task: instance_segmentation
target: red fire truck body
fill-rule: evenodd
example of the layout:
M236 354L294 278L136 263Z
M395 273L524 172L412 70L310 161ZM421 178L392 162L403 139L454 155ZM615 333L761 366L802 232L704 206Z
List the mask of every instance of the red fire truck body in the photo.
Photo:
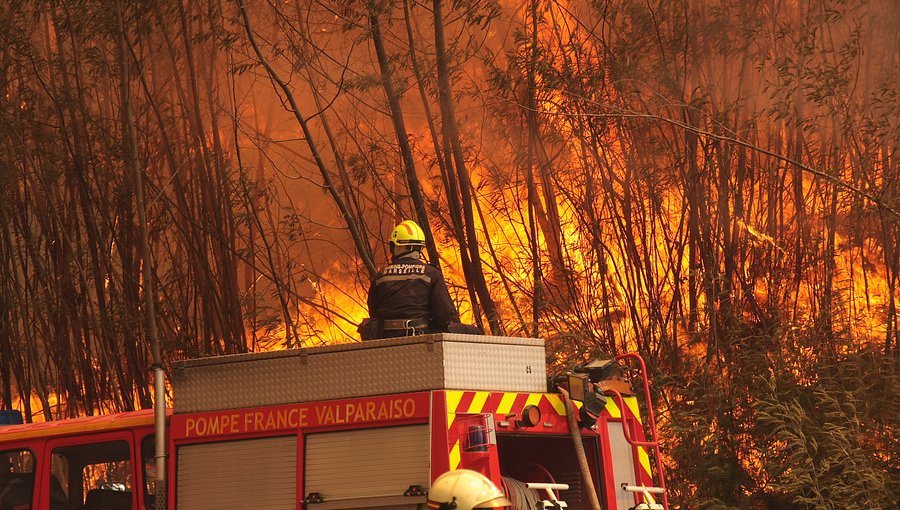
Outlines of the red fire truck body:
M504 488L517 508L553 507L555 496L571 509L590 509L587 482L580 471L563 396L546 390L543 343L539 340L461 335L433 335L425 337L371 341L359 344L195 360L176 364L174 377L175 407L168 417L168 508L182 510L234 508L334 510L339 509L423 509L429 482L447 470L465 468L479 471ZM0 473L0 510L99 510L152 509L155 489L152 411L141 411L114 415L0 427L0 454L9 460L8 473ZM608 398L595 426L580 431L591 480L603 509L611 510L665 508L659 465L650 466L659 456L655 441L647 441L635 396ZM566 483L568 490L534 492L524 483Z

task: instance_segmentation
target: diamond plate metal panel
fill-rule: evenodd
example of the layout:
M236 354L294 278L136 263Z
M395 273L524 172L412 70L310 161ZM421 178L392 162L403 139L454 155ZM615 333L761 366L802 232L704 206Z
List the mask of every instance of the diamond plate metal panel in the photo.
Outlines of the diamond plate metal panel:
M446 389L534 392L546 392L545 347L466 342L443 342L444 352L444 383Z
M544 347L544 340L538 338L518 337L496 336L461 334L439 334L435 335L428 335L445 342L460 342L484 344L512 345ZM413 338L428 338L426 336Z
M537 392L546 389L543 341L539 339L450 334L438 334L282 351L224 356L179 362L174 367L175 413L183 413L348 398L440 389L458 389ZM525 372L530 365L532 373Z

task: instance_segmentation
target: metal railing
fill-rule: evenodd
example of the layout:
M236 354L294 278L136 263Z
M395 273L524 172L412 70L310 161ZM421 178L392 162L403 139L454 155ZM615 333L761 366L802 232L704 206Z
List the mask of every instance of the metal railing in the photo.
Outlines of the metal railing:
M649 382L645 362L638 353L626 353L615 357L616 361L628 363L637 360L643 385L644 398L646 403L649 429L649 435L644 428L645 434L650 436L650 440L640 441L633 437L626 422L626 416L623 411L622 418L623 424L622 429L626 440L636 451L638 447L653 448L657 474L659 478L659 487L647 488L652 490L648 492L640 491L644 494L655 493L662 494L663 506L666 510L669 508L668 499L665 483L665 472L658 440L655 416L650 393ZM621 393L613 389L606 390L613 394L616 402L620 409L625 409L625 404ZM644 424L638 423L642 428ZM646 508L653 508L652 505Z

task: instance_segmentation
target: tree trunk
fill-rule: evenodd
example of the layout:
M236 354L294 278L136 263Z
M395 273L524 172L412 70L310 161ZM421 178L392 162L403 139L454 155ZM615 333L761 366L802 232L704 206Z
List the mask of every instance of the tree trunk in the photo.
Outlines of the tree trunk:
M539 321L544 303L543 280L539 248L537 240L537 227L535 217L535 211L536 203L539 199L535 188L534 168L535 162L535 147L539 135L536 114L535 77L537 58L538 27L537 14L537 0L531 0L530 5L530 11L532 26L530 55L528 71L527 100L528 109L526 116L527 120L528 136L525 174L527 193L528 242L531 256L533 292L532 297L531 337L539 337Z
M256 41L243 0L237 0L244 28L250 43L259 61L266 70L268 74L277 84L289 102L291 111L303 131L305 139L323 179L324 187L338 207L354 241L358 253L369 272L370 278L374 278L377 272L373 259L363 236L357 228L356 223L344 201L338 193L334 185L329 171L319 152L311 131L305 118L300 111L293 94L290 89L266 59Z
M492 334L501 334L502 330L497 309L489 292L483 271L475 226L471 193L472 186L464 158L453 102L449 74L449 58L446 52L442 11L442 0L433 0L433 6L439 89L440 102L443 120L443 129L450 143L458 180L464 219L465 232L469 254L471 260L473 281Z
M381 74L381 83L388 101L392 120L404 166L407 183L418 222L422 227L425 235L426 247L431 263L440 268L440 258L429 222L424 198L417 174L399 99L392 82L391 71L381 35L379 20L375 5L371 2L367 2L369 22L373 41Z

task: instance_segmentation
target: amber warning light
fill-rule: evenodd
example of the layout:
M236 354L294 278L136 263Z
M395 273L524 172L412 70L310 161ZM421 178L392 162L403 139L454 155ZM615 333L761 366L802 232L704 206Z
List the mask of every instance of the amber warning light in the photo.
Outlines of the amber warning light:
M520 419L516 421L517 426L524 428L537 426L541 419L541 411L536 405L527 405L523 410Z

